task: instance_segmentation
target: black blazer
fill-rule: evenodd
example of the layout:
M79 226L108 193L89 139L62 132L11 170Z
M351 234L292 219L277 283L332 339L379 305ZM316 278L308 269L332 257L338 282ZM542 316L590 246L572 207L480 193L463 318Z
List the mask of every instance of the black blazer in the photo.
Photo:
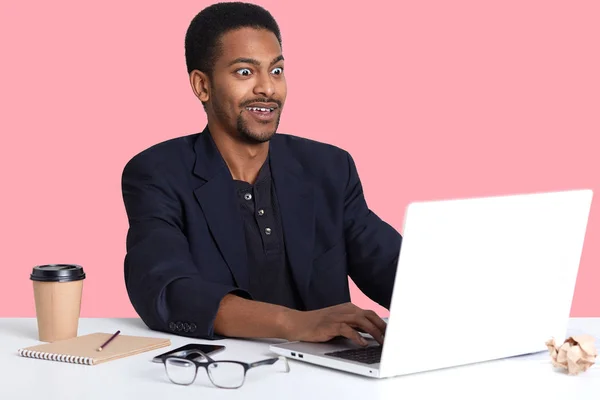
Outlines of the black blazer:
M149 328L192 337L212 339L221 337L213 332L213 324L221 299L228 293L235 293L250 299L244 232L232 177L209 132L207 128L201 133L173 139L154 145L132 158L123 169L122 192L129 223L124 268L125 283L132 306ZM286 249L295 283L307 309L317 309L350 301L348 275L366 295L384 307L389 308L401 241L401 235L368 208L354 162L347 152L336 147L307 139L278 133L270 141L269 150L273 181L280 206Z

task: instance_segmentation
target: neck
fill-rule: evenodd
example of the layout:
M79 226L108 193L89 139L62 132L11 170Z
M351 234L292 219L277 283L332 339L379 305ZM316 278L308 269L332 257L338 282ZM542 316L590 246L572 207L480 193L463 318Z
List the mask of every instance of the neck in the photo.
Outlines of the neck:
M257 177L260 169L268 156L269 146L269 142L254 144L246 143L235 139L233 136L226 133L217 126L213 126L209 123L209 130L217 147L228 167L234 180L241 180L253 184Z

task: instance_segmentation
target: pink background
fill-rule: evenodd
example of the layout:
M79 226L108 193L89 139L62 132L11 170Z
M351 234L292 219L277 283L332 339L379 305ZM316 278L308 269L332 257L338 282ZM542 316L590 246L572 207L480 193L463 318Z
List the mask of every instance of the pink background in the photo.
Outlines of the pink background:
M376 213L400 230L406 204L415 200L577 188L600 189L598 146L600 99L600 3L596 1L368 1L368 5L324 0L308 2L262 1L278 21L282 29L289 94L279 131L332 143L351 151L357 163L369 204ZM122 281L127 223L120 191L121 170L131 155L161 140L200 131L207 119L189 86L184 60L184 34L191 19L209 1L182 1L172 2L120 1L88 2L55 0L51 2L2 2L0 6L0 34L2 57L0 80L1 112L0 124L1 240L0 317L35 316L29 272L35 264L62 262L82 264L87 272L81 316L135 317ZM600 202L593 204L571 316L600 316L599 266ZM353 301L386 314L354 289Z

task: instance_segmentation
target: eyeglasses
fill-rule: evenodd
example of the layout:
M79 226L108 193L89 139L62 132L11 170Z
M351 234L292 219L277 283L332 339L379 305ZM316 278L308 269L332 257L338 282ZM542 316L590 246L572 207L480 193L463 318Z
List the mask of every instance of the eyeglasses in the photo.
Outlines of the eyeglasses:
M212 384L220 388L233 389L239 388L244 384L247 371L255 367L273 365L279 362L283 365L283 372L289 373L290 369L286 358L282 356L263 360L252 363L246 363L238 361L226 360L215 361L201 351L196 350L185 358L177 357L168 357L164 359L166 373L171 382L181 385L190 385L195 381L198 370L201 366L205 369ZM208 361L202 362L195 360L201 357Z

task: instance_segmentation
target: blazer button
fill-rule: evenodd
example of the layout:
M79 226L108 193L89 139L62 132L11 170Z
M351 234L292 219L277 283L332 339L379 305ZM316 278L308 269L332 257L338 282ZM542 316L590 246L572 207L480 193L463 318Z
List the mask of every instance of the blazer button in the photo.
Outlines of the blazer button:
M177 330L180 331L183 329L183 324L181 322L177 322Z
M184 332L189 332L190 328L190 326L187 322L183 324L183 328Z
M176 324L174 322L170 322L169 325L169 329L173 331L176 329Z
M190 331L193 332L196 330L197 326L193 323L191 323L190 326Z

